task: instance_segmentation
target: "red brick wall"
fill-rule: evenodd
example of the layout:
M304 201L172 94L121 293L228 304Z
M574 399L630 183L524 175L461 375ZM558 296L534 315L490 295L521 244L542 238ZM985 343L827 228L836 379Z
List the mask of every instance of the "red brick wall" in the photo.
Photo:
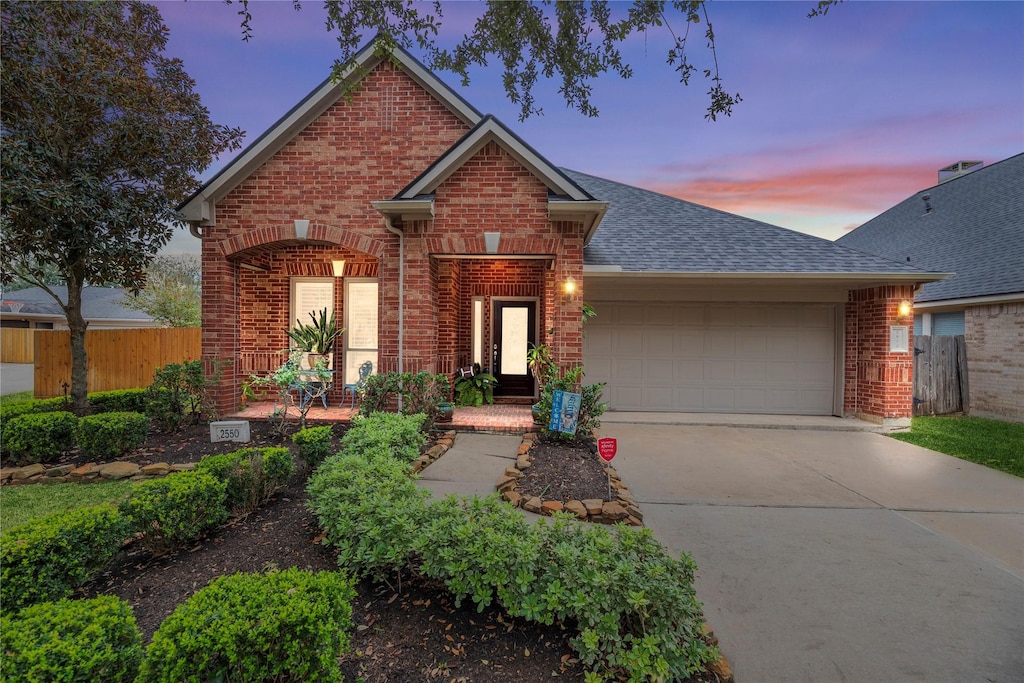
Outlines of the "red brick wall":
M844 373L845 385L844 412L874 420L909 419L912 414L913 324L911 316L901 317L897 311L901 302L913 300L913 287L909 285L870 288L851 291L846 306L845 362ZM892 325L908 325L910 353L889 353L890 329Z

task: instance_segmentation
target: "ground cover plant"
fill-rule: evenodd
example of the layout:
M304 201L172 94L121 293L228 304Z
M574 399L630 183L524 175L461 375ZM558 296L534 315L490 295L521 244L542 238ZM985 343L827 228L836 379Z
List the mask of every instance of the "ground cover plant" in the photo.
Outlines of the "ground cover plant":
M966 416L962 417L913 417L911 431L893 434L893 438L1009 473L1024 478L1024 424Z

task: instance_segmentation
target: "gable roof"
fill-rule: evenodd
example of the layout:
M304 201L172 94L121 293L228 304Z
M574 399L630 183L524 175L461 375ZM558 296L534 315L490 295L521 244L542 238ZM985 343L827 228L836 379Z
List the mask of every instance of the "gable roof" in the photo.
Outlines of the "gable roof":
M926 273L916 267L843 247L830 241L654 192L570 170L563 172L593 195L611 203L597 234L584 250L584 266L592 272L602 271L641 274L664 274L683 273L756 274L883 275L893 278L928 282L942 275Z
M1024 153L1022 153L920 191L836 241L844 246L910 263L926 269L955 272L955 276L947 280L926 284L914 299L919 303L1024 293Z
M216 201L229 192L271 157L304 128L345 95L353 85L388 57L375 54L376 37L359 51L338 82L328 78L247 147L189 198L177 208L187 222L194 224L210 224L213 220ZM468 126L475 126L482 119L482 114L399 45L390 57L401 69Z
M126 307L123 303L127 296L125 289L87 286L82 289L82 314L87 321L102 320L154 320L149 314ZM55 300L46 291L37 286L3 293L0 311L9 316L44 316L65 319L64 313ZM66 302L67 299L67 287L63 285L55 285L49 287Z

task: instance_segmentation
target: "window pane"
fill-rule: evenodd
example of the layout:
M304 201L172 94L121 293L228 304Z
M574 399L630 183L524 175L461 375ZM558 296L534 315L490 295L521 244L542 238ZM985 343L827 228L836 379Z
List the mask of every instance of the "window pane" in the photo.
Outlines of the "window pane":
M932 318L933 330L933 335L961 335L965 334L964 311L952 311L933 314Z
M501 309L501 327L502 331L501 348L501 366L500 373L506 375L527 375L528 327L529 317L527 308L512 308L506 307Z
M472 362L482 364L483 330L483 298L473 298L472 321Z
M376 373L378 358L378 284L376 280L346 280L345 311L345 333L344 384L358 383L360 367L369 362L371 366L370 374Z

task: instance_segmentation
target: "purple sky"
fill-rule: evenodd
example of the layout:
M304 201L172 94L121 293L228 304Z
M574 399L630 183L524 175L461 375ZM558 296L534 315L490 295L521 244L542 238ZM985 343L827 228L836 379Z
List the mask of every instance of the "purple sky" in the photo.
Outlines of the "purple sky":
M467 89L451 73L437 73L482 112L495 115L555 164L653 190L833 240L920 189L935 185L938 168L965 159L995 162L1024 150L1024 2L846 2L822 18L806 19L812 0L787 2L710 2L708 9L716 33L719 64L726 89L743 97L730 118L705 121L707 85L699 73L684 88L664 61L670 38L663 28L632 39L625 52L636 74L628 81L609 74L593 82L593 101L602 113L593 120L565 107L551 83L540 82L536 98L546 114L519 123L517 106L506 101L497 69L477 69ZM254 36L249 43L241 41L237 5L195 1L156 2L170 31L169 54L182 58L215 122L245 129L248 144L325 79L337 51L337 41L325 30L323 7L311 0L297 13L288 2L251 2ZM477 8L474 2L446 3L441 42L452 43L470 27ZM701 25L692 30L691 54L699 69L708 61ZM221 159L203 177L208 178L228 160Z

